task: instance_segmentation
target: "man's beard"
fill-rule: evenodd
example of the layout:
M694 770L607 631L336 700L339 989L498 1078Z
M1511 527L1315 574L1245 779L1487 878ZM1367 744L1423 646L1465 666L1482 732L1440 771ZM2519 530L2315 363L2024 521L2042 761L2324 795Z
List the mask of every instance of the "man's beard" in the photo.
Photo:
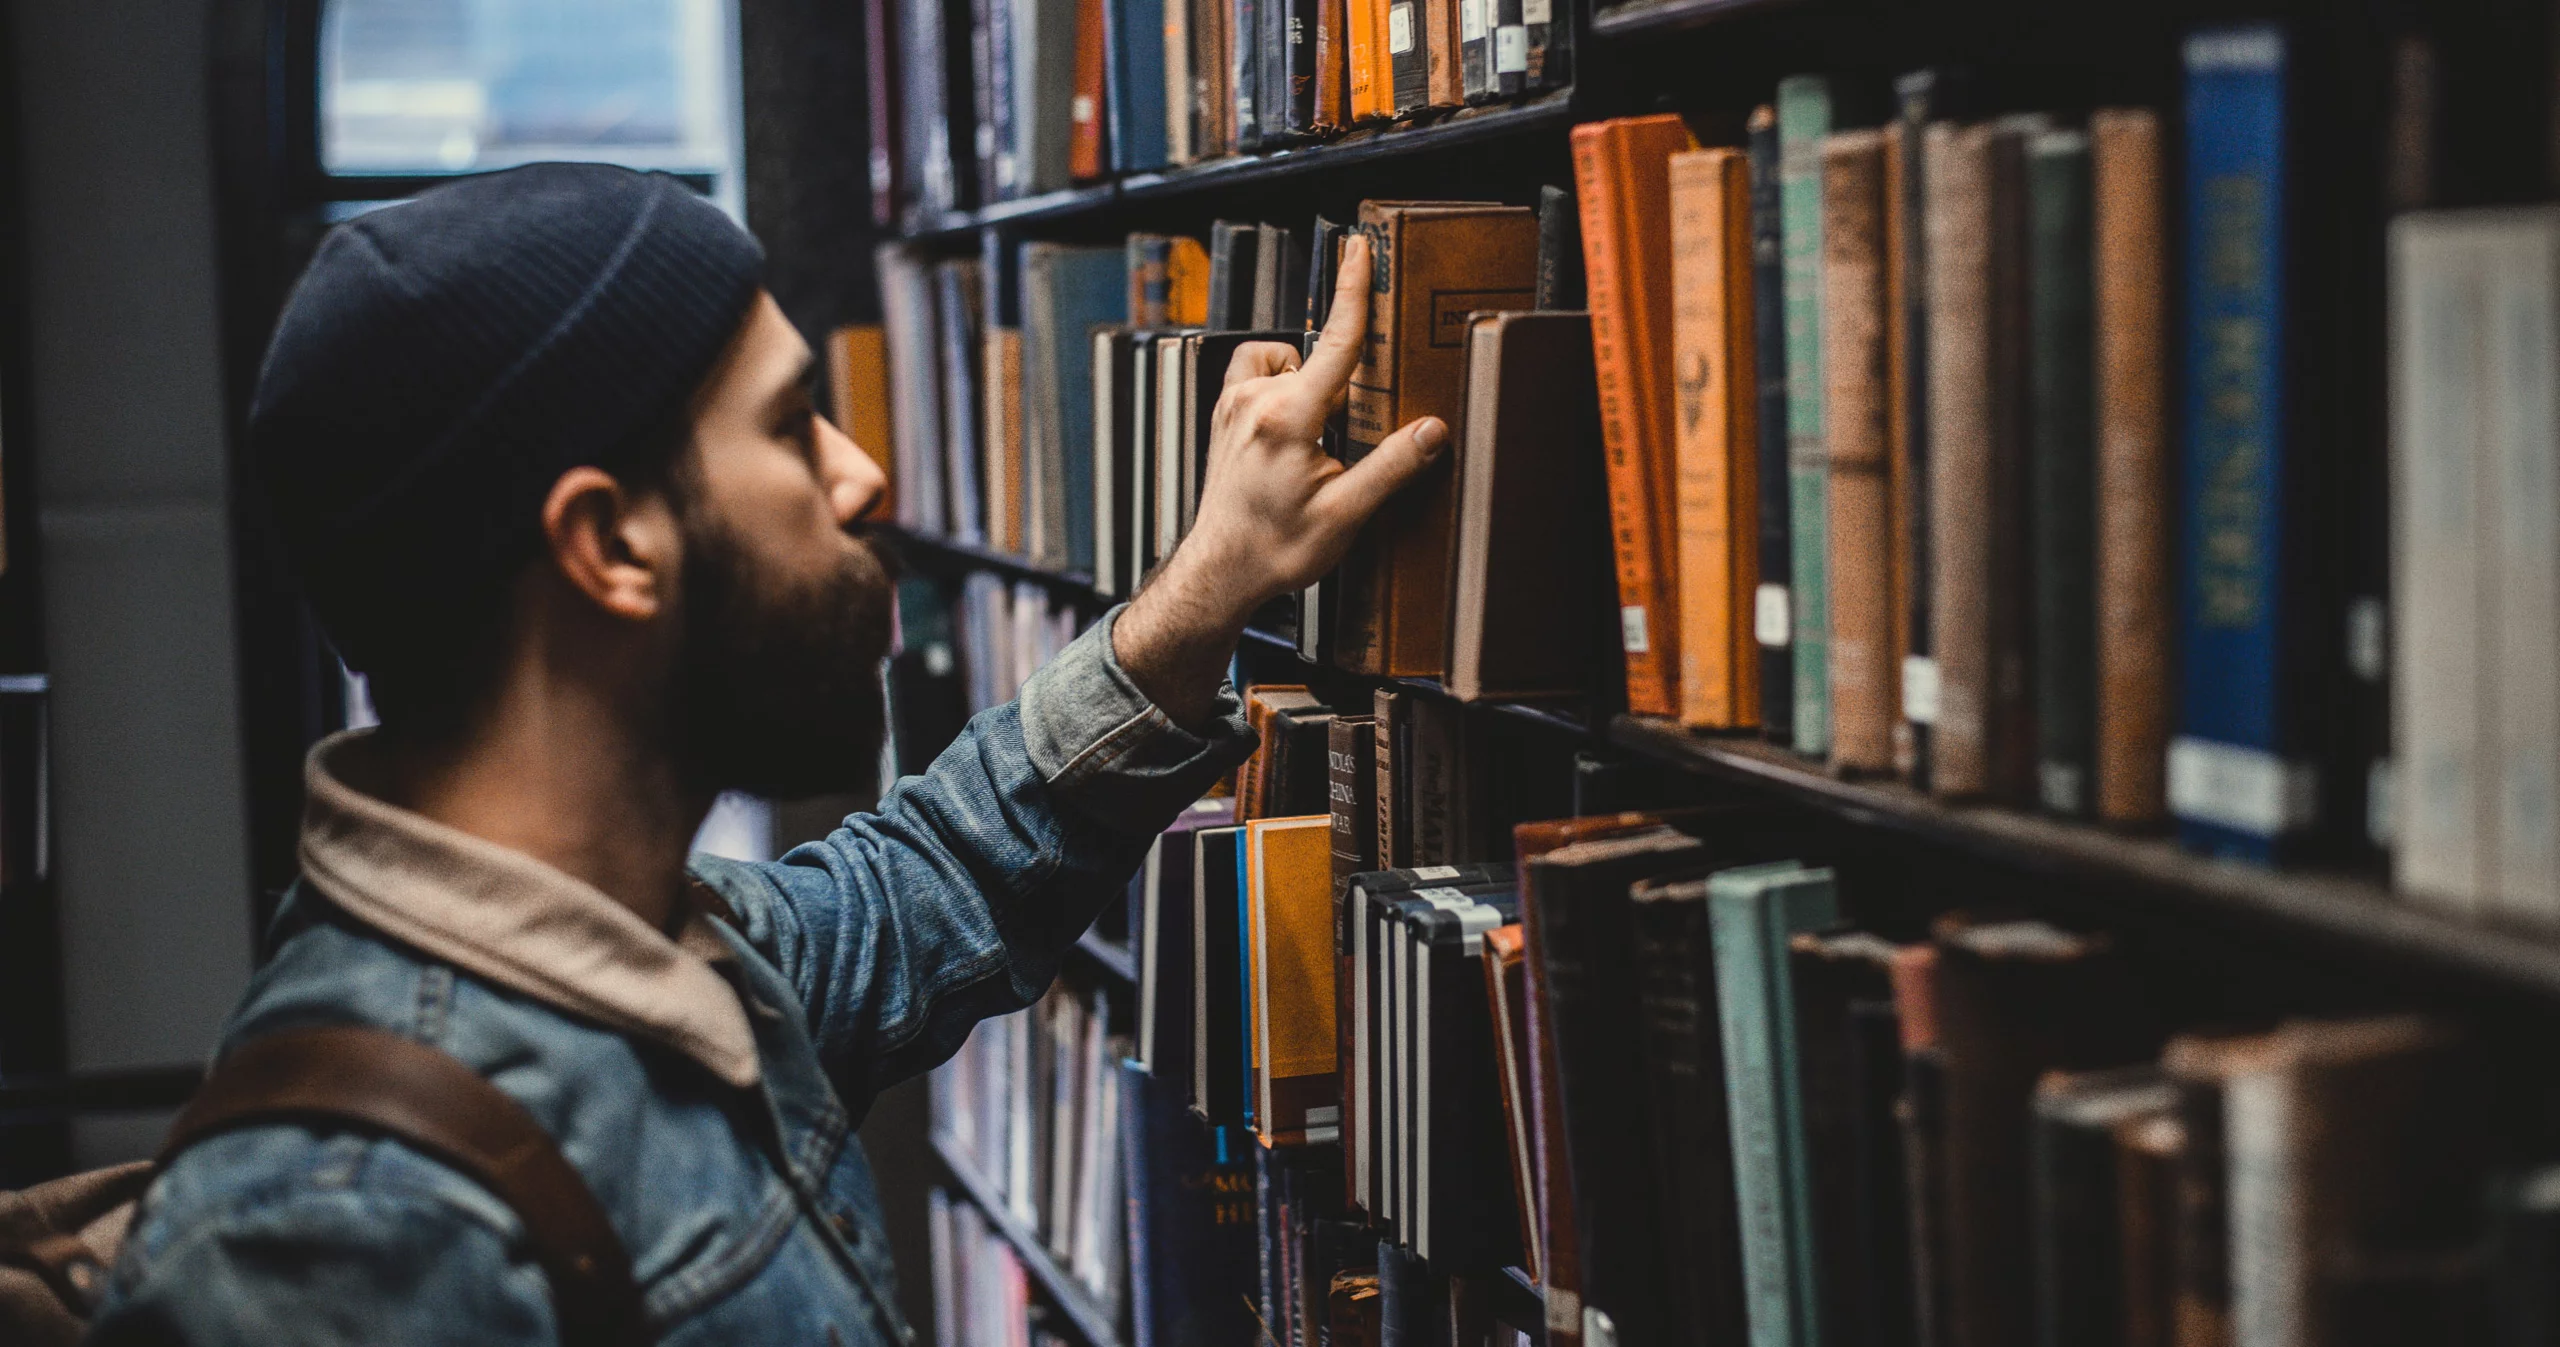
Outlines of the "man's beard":
M672 713L681 768L688 783L706 790L741 790L776 798L866 792L875 787L885 723L881 671L889 636L892 580L870 548L848 555L819 582L791 588L757 573L750 554L718 523L686 510L680 645Z

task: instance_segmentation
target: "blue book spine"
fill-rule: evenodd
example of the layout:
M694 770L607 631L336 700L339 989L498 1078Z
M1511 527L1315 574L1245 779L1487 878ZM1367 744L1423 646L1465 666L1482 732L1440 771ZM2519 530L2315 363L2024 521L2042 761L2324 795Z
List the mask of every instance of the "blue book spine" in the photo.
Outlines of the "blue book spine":
M1238 930L1238 985L1242 991L1239 1019L1241 1050L1242 1121L1244 1129L1250 1133L1257 1126L1255 1015L1260 993L1252 970L1256 935L1251 893L1253 839L1249 829L1240 834L1236 855Z
M1251 1157L1222 1145L1224 1138L1192 1117L1175 1089L1153 1079L1133 1062L1122 1062L1118 1079L1122 1089L1122 1160L1129 1232L1130 1322L1134 1347L1195 1347L1199 1344L1242 1342L1255 1334L1248 1294L1256 1275L1255 1198Z
M1825 1340L1820 1318L1813 1203L1788 950L1790 937L1836 923L1838 912L1832 873L1789 861L1722 871L1709 879L1709 911L1730 1120L1750 1347L1816 1347Z
M1095 452L1093 369L1093 329L1128 322L1126 250L1112 247L1065 252L1059 259L1056 280L1055 372L1058 381L1059 445L1065 501L1064 530L1069 569L1089 576L1095 572L1097 543L1094 530Z
M2311 767L2290 758L2278 698L2288 694L2281 633L2288 616L2281 578L2285 533L2287 302L2287 39L2276 26L2198 30L2185 42L2186 202L2185 448L2181 487L2180 613L2182 674L2179 731L2169 751L2169 797L2185 844L2207 854L2272 864L2283 839L2313 821L2317 783Z
M1104 9L1108 75L1106 100L1107 138L1113 169L1122 173L1156 170L1167 166L1163 24L1163 0L1105 0Z

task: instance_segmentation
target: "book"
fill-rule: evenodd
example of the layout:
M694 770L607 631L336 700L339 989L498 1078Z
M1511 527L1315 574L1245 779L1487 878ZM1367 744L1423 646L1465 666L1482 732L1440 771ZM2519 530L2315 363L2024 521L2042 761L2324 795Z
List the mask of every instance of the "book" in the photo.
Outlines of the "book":
M1208 253L1196 239L1136 232L1127 239L1129 282L1128 321L1137 328L1199 327L1205 323L1208 311Z
M1168 165L1166 87L1166 0L1105 0L1103 11L1107 76L1104 82L1106 116L1104 137L1110 170L1123 174L1150 171Z
M2302 242L2287 189L2309 168L2292 152L2291 43L2280 27L2258 25L2197 30L2184 41L2185 236L2184 437L2181 489L2180 710L2167 761L2167 792L2183 843L2206 854L2268 865L2309 844L2326 788L2314 758L2329 672L2316 634L2337 630L2306 564L2285 565L2284 540L2321 538L2314 460L2287 435L2302 424L2306 400L2282 361L2292 323L2289 247Z
M1127 323L1126 250L1118 247L1084 248L1042 243L1022 244L1025 384L1030 408L1025 418L1030 457L1045 488L1035 493L1033 558L1041 564L1099 578L1103 553L1097 528L1112 496L1096 463L1118 465L1108 454L1097 406L1095 330ZM1116 405L1111 411L1112 435L1118 434L1119 413Z
M1790 564L1789 585L1794 717L1793 748L1814 757L1827 756L1831 750L1828 488L1823 317L1824 210L1821 144L1834 128L1831 83L1821 76L1793 76L1779 82L1777 99L1778 173L1788 381Z
M968 0L969 68L962 81L972 99L976 204L998 203L1020 194L1020 164L1015 153L1016 84L1014 27L1017 13L1014 0Z
M1254 1066L1258 1087L1255 1115L1256 1135L1264 1146L1326 1142L1338 1139L1340 1099L1335 1051L1329 829L1328 815L1257 820L1247 825L1246 847L1252 923Z
M2560 698L2538 671L2559 651L2560 511L2543 485L2560 473L2560 422L2537 362L2560 341L2560 215L2527 208L2407 214L2392 225L2393 487L2399 502L2393 549L2394 611L2401 615L2392 682L2403 794L2394 860L2397 883L2419 901L2464 914L2496 914L2537 926L2560 921L2560 848L2542 822L2551 795L2538 784L2560 777Z
M1577 311L1586 308L1586 289L1578 204L1571 190L1547 184L1539 189L1539 238L1534 307L1541 311Z
M1373 756L1376 773L1375 809L1376 825L1375 859L1380 866L1397 867L1410 864L1413 859L1411 823L1405 777L1397 764L1409 761L1411 694L1382 686L1373 693Z
M1402 119L1427 107L1430 101L1430 10L1437 0L1385 0L1380 65L1387 79L1385 112Z
M1078 0L1074 7L1074 59L1066 174L1076 183L1101 179L1108 173L1106 90L1108 59L1104 14L1112 0Z
M1269 757L1261 787L1261 800L1266 812L1275 816L1326 813L1330 809L1327 755L1328 736L1335 713L1320 706L1275 708L1267 732L1266 747Z
M1464 103L1462 37L1463 29L1462 0L1425 0L1426 90L1426 107L1434 110L1454 108Z
M1188 1115L1176 1091L1126 1062L1117 1075L1122 1095L1122 1167L1126 1177L1131 1340L1142 1347L1181 1347L1185 1344L1244 1340L1254 1329L1244 1294L1255 1268L1250 1166L1222 1154L1212 1135Z
M2155 1064L2145 1063L2106 1071L2050 1074L2036 1085L2031 1144L2036 1343L2112 1340L2124 1334L2131 1315L2126 1274L2128 1219L2118 1137L2141 1120L2169 1117L2176 1092Z
M1927 67L1895 79L1896 115L1888 127L1888 268L1895 309L1888 317L1891 357L1896 615L1900 717L1895 728L1895 767L1905 780L1922 790L1929 789L1929 736L1937 705L1937 668L1933 657L1931 628L1929 329L1933 309L1927 219L1930 185L1925 139L1928 123L1946 117L1962 102L1961 79L1951 70Z
M2029 137L2024 150L2028 213L2029 514L2033 603L2032 617L2038 798L2045 809L2068 818L2091 814L2096 732L2096 498L2094 424L2095 334L2090 140L2082 130L2052 130Z
M2167 231L2162 128L2156 112L2111 107L2090 116L2097 379L2095 398L2097 576L2095 810L2100 820L2117 825L2148 825L2166 818L2165 757L2169 731L2171 654L2170 475L2167 417Z
M900 223L915 187L905 172L908 166L901 142L903 100L900 95L905 65L898 13L901 7L898 0L865 0L863 7L863 43L868 143L867 164L872 224L888 231Z
M1832 874L1794 861L1717 871L1707 882L1740 1225L1743 1287L1754 1345L1811 1344L1824 1341L1812 1191L1787 944L1792 935L1828 926L1839 917Z
M1447 866L1481 859L1479 764L1472 759L1460 708L1438 699L1423 697L1408 701L1403 708L1403 734L1398 741L1394 771L1404 779L1402 788L1412 865Z
M2179 1035L2166 1044L2160 1061L2175 1090L2174 1112L2184 1137L2176 1168L2175 1230L2170 1234L2175 1257L2171 1310L2173 1341L2215 1347L2231 1342L2231 1229L2227 1199L2229 1183L2225 1120L2225 1088L2231 1080L2273 1059L2277 1047L2273 1034L2259 1032Z
M1474 97L1479 102L1516 97L1528 90L1528 31L1526 17L1533 7L1524 0L1479 0L1487 12L1485 18L1492 30L1487 34L1485 58L1488 67L1486 87ZM1541 15L1551 14L1551 4L1536 8Z
M1402 1134L1383 1126L1390 1109L1386 1086L1392 1075L1385 1057L1384 1026L1391 1023L1381 990L1387 986L1386 950L1380 938L1387 904L1423 888L1468 889L1509 884L1510 870L1506 865L1402 867L1346 876L1340 886L1342 913L1337 942L1337 967L1347 967L1350 1048L1344 1067L1345 1122L1346 1174L1354 1204L1379 1221L1389 1220L1392 1211L1389 1148Z
M1835 770L1880 775L1893 769L1893 728L1899 720L1898 657L1894 641L1893 494L1888 356L1890 317L1886 244L1885 133L1859 129L1830 135L1818 147L1820 210L1820 433L1827 452L1821 491L1825 563L1822 606L1830 624L1821 659L1828 675L1829 751ZM1799 669L1808 647L1799 631Z
M1446 1268L1499 1267L1516 1263L1521 1255L1515 1237L1519 1224L1507 1160L1491 1007L1482 994L1482 953L1485 934L1518 919L1516 892L1508 887L1475 893L1437 888L1416 891L1430 900L1430 910L1414 912L1405 931L1412 970L1413 1037L1412 1246L1418 1254Z
M2023 124L2004 121L1959 128L1942 122L1929 127L1925 142L1933 314L1930 339L1932 618L1938 696L1931 742L1931 788L1942 796L2029 799L2033 755L2023 634L2026 608L2023 547L2023 335L2010 320L2023 306Z
M1334 928L1336 1053L1342 1068L1342 1102L1346 1151L1357 1149L1356 1130L1364 1103L1360 1075L1352 1069L1357 1023L1354 988L1356 935L1352 919L1350 881L1356 875L1376 871L1374 718L1336 715L1326 727L1327 792ZM1357 1207L1364 1201L1354 1166L1345 1165L1347 1201Z
M1317 136L1330 136L1350 125L1349 54L1351 16L1361 8L1357 0L1315 0L1313 11L1315 21L1310 46L1312 64L1305 120L1290 129Z
M1285 750L1273 728L1274 719L1284 709L1301 710L1321 707L1316 697L1303 684L1259 684L1246 687L1243 698L1245 718L1258 746L1237 773L1236 805L1239 823L1272 816L1268 801L1273 762Z
M1679 698L1681 722L1694 728L1725 729L1758 724L1758 653L1750 616L1758 586L1757 376L1754 352L1748 156L1732 148L1711 148L1674 155L1669 161L1673 373L1678 399L1676 416Z
M1195 162L1201 157L1198 112L1202 95L1195 79L1193 0L1162 0L1162 22L1160 28L1166 121L1167 164L1176 166Z
M945 525L951 537L966 544L983 544L987 539L983 472L984 406L977 392L982 387L985 350L982 264L975 258L942 261L935 269L936 328L940 338L939 365L943 407L941 461L944 478Z
M1530 1084L1530 1051L1527 1034L1527 993L1523 928L1517 921L1485 933L1482 953L1483 975L1491 1014L1505 1135L1519 1226L1518 1238L1525 1271L1534 1283L1542 1278L1538 1232L1542 1226Z
M1584 124L1573 129L1572 142L1588 287L1626 670L1628 710L1641 714L1672 716L1678 711L1678 577L1672 531L1676 495L1671 358L1670 230L1667 161L1695 144L1679 117L1664 115Z
M1540 991L1554 1030L1558 1090L1569 1158L1580 1299L1587 1313L1606 1314L1621 1342L1661 1342L1669 1270L1660 1238L1658 1172L1642 1097L1641 1014L1634 987L1616 971L1629 967L1632 956L1628 889L1634 881L1700 866L1709 853L1696 839L1668 827L1618 837L1571 843L1529 861L1527 883L1537 894L1524 915L1536 930L1532 954L1539 962Z
M898 495L889 348L886 328L877 324L841 325L830 332L826 349L831 421L852 439L884 476L883 500L875 513L892 514Z
M1078 129L1079 67L1083 62L1078 0L990 0L991 6L1010 4L1012 51L1011 155L1016 164L1013 195L1027 196L1063 190L1074 182L1073 145ZM1097 40L1092 69L1099 94L1100 54ZM1088 116L1084 122L1098 139L1100 117ZM1093 163L1100 164L1100 146L1095 146Z
M1295 232L1282 227L1265 224L1256 225L1257 239L1250 309L1244 327L1258 331L1297 333L1303 325L1306 306L1306 254L1299 248Z
M1843 927L1793 935L1787 943L1805 1154L1812 1202L1818 1316L1833 1341L1892 1344L1911 1342L1916 1327L1910 1235L1909 1172L1900 1113L1908 1078L1899 1013L1891 986L1891 969L1906 949L1867 930Z
M1576 694L1593 686L1598 672L1584 612L1604 583L1602 540L1591 522L1601 513L1604 488L1593 462L1599 434L1590 373L1591 342L1586 314L1499 312L1476 314L1466 327L1465 409L1455 423L1461 442L1457 454L1451 590L1444 683L1451 695L1466 701Z
M1196 833L1203 828L1234 826L1233 800L1210 798L1187 809L1154 840L1134 886L1138 907L1131 924L1131 948L1137 968L1137 1032L1134 1061L1187 1096L1191 1085L1193 1004Z
M2174 1308L2177 1261L2177 1180L2186 1134L2173 1108L2157 1115L2137 1114L2119 1125L2114 1133L2120 1214L2122 1333L2128 1347L2172 1347L2176 1341Z
M1202 325L1213 331L1235 331L1251 324L1253 279L1260 235L1254 224L1220 220L1212 223L1210 230L1207 310Z
M1734 1193L1736 1176L1726 1095L1728 1084L1707 884L1695 879L1638 883L1631 889L1632 967L1642 1009L1645 1090L1655 1151L1666 1196L1660 1207L1679 1342L1695 1344L1744 1341L1748 1332L1742 1283L1741 1236Z
M1482 102L1497 91L1492 57L1493 33L1496 26L1494 0L1458 0L1458 59L1461 100L1468 103Z
M1560 9L1550 0L1522 0L1521 64L1525 90L1542 90L1566 87L1573 81L1572 53L1574 26L1572 10Z
M1360 227L1370 236L1377 268L1368 338L1349 384L1344 460L1353 465L1397 430L1424 416L1438 416L1454 435L1463 411L1467 315L1474 310L1526 309L1532 298L1536 239L1535 212L1513 207L1368 201L1361 206ZM1369 522L1344 565L1335 658L1349 672L1406 676L1439 676L1446 660L1450 546L1455 514L1453 472L1437 464L1393 497Z
M898 140L908 192L902 203L909 226L936 224L945 213L967 207L975 189L975 109L967 75L970 57L968 6L964 0L903 0L894 24L901 47L901 90L903 101Z
M1245 937L1239 918L1238 857L1243 853L1244 827L1201 828L1193 833L1194 854L1193 975L1193 1084L1189 1108L1205 1122L1217 1126L1234 1126L1242 1121L1246 1065L1243 1048L1248 1022L1243 1013L1245 992L1240 963Z
M1765 737L1780 744L1793 744L1795 723L1791 585L1793 560L1787 322L1779 142L1776 107L1762 104L1749 115L1747 135L1751 180L1750 220L1753 266L1753 351L1757 382L1755 412L1755 471L1758 581L1753 597L1753 633L1757 650L1760 721Z
M981 237L982 352L974 391L980 402L981 495L986 543L992 550L1023 556L1026 549L1026 469L1020 276L1015 258L991 235Z
M1392 88L1384 62L1384 0L1347 0L1346 98L1350 123L1355 125L1392 115Z

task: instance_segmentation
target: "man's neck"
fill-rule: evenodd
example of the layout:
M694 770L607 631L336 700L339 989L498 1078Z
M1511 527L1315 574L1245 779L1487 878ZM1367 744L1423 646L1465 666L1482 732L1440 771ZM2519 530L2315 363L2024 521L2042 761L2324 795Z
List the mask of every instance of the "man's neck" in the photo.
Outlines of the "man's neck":
M688 846L709 802L681 786L671 755L634 732L628 717L554 681L513 679L466 735L435 745L392 743L391 802L451 827L532 857L597 888L660 930L667 928L681 898Z

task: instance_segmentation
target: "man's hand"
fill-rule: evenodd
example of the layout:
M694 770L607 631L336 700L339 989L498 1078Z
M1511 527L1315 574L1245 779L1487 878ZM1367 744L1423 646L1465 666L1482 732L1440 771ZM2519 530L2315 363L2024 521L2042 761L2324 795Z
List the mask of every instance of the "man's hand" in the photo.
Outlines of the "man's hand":
M1343 247L1328 324L1301 368L1298 350L1280 343L1253 343L1237 349L1214 414L1205 483L1191 532L1117 622L1114 651L1131 680L1177 723L1195 727L1207 719L1229 655L1251 614L1265 602L1314 582L1337 564L1358 531L1384 501L1434 462L1445 448L1450 430L1437 417L1406 424L1349 468L1323 453L1320 442L1327 419L1343 404L1368 326L1371 268L1368 239L1354 234Z

